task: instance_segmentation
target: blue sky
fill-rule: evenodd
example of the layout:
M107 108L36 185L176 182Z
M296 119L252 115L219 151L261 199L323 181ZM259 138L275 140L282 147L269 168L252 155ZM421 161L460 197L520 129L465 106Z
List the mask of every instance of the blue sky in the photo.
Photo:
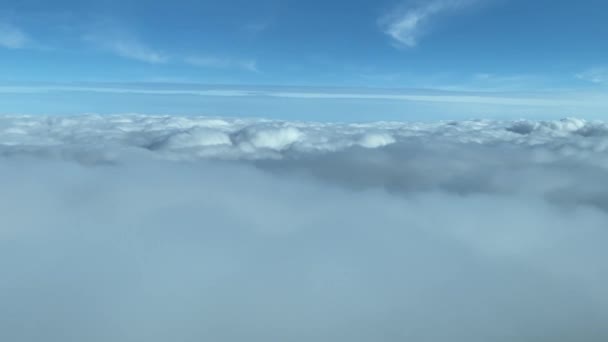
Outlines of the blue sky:
M5 0L0 3L0 82L7 86L31 86L48 83L100 85L116 84L159 85L173 89L178 84L226 84L236 86L277 86L336 87L353 89L378 88L423 89L462 92L507 92L517 97L543 96L549 98L578 97L568 110L574 111L593 100L592 109L582 110L583 114L596 115L608 105L597 100L608 88L608 2L597 0L443 0L411 1L405 0L349 1L241 0L207 1L184 0L162 1ZM22 103L12 95L11 113ZM0 98L9 103L6 86L0 93ZM73 110L96 110L90 105Z

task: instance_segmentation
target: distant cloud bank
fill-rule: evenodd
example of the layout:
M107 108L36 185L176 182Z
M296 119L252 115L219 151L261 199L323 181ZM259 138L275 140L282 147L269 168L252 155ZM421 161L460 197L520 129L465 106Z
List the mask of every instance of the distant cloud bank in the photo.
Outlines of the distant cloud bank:
M335 153L358 147L375 149L391 145L395 148L428 141L431 145L439 141L446 144L490 146L507 144L532 150L542 147L556 153L556 158L566 154L604 152L608 147L603 140L608 134L608 123L575 119L565 119L557 121L532 121L528 120L510 121L479 120L473 121L445 121L425 123L408 123L392 122L332 124L328 123L277 121L253 119L134 115L94 115L69 117L53 116L0 116L0 145L4 153L12 155L40 151L47 153L54 151L72 151L80 148L97 150L103 152L131 151L171 160L196 160L209 158L227 160L289 159L296 156Z

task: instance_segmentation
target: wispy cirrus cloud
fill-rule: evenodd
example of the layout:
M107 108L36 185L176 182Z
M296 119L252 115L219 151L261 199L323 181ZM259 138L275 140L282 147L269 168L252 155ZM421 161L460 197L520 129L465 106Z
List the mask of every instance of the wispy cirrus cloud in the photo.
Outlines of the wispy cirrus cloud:
M203 68L228 69L239 69L248 71L253 72L259 72L258 66L256 61L251 59L242 59L222 58L207 56L191 56L185 58L184 62L190 65Z
M176 95L241 98L246 97L259 97L307 100L377 100L424 103L466 104L471 105L475 104L501 106L541 106L551 108L557 108L566 106L577 107L582 107L593 103L605 109L608 103L603 96L599 98L593 93L564 92L554 93L549 92L541 93L497 92L473 90L467 90L463 87L456 87L452 90L429 89L425 90L381 90L363 89L276 87L246 86L219 87L199 85L193 85L189 88L172 88L170 84L165 88L154 88L138 87L127 84L123 86L91 83L79 85L26 85L0 86L0 94L30 94L54 92L70 92L116 94L161 95Z
M271 27L271 23L268 21L266 22L257 22L248 24L244 26L243 27L244 30L249 33L253 35L256 35L267 30L270 25Z
M392 38L395 44L400 47L415 47L418 43L420 38L424 33L428 25L436 16L458 11L474 5L480 2L480 0L433 0L425 1L407 2L393 9L379 20L381 26L385 34Z
M84 35L84 40L94 45L100 49L114 54L121 57L151 64L159 64L169 62L169 57L163 53L148 46L141 41L134 35L128 32L113 30L100 30Z
M27 47L31 40L25 32L19 28L13 25L8 23L4 23L0 22L0 47L11 49L19 49Z
M608 67L597 67L588 69L575 75L578 79L586 81L597 84L608 84Z
M83 36L84 40L90 43L99 49L121 57L146 63L153 64L162 64L171 62L176 63L184 63L191 66L204 68L225 69L238 69L253 72L259 72L256 60L250 59L239 59L227 57L206 56L196 55L191 56L175 55L172 58L168 55L147 45L129 30L108 29L104 25L105 29L97 29L91 33L87 34Z

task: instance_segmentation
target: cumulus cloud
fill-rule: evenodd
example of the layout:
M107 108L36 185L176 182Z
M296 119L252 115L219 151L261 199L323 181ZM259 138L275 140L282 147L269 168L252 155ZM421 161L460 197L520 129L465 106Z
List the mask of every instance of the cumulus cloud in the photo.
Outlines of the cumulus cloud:
M252 72L259 72L256 60L244 60L224 58L192 56L185 58L185 62L193 66L204 68L227 69L240 69Z
M8 23L4 23L0 22L0 46L9 49L20 49L26 47L30 41L30 39L26 33L19 28L15 26Z
M93 44L101 49L121 57L151 64L159 64L169 62L169 57L163 53L155 50L147 46L136 37L130 33L124 32L111 28L100 29L96 32L85 35L84 40Z
M608 124L571 118L557 121L468 121L424 123L387 122L343 124L195 117L124 115L114 116L42 117L0 117L0 267L4 273L0 288L0 339L9 341L54 340L69 341L246 341L507 341L570 340L605 341L608 336L607 266L608 186L603 185L608 172Z
M380 19L380 23L385 33L390 37L400 46L409 47L413 47L417 45L420 38L425 32L427 26L435 17L439 15L457 11L480 2L479 0L432 0L430 1L410 1L395 8Z

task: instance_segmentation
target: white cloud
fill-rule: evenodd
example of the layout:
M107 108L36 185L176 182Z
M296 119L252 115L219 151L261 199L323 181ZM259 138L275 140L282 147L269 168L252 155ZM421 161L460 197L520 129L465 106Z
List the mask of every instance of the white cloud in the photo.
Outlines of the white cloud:
M94 33L85 35L84 39L101 49L109 52L121 57L151 64L161 64L169 61L169 57L163 53L155 50L147 46L132 34L108 28L107 30L101 29Z
M483 146L510 144L532 148L540 146L563 153L588 153L591 145L594 153L608 151L608 147L603 138L608 135L608 124L578 119L566 119L558 121L473 121L426 123L414 123L384 122L364 124L339 124L271 121L266 120L193 117L129 115L95 116L66 117L4 116L0 121L0 145L4 154L27 153L34 151L70 151L71 146L81 147L110 146L121 149L150 153L169 160L182 159L193 160L210 157L224 159L250 160L288 157L293 153L322 153L343 151L355 147L364 147L374 149L416 141L439 140L447 143L460 144L476 143Z
M457 11L475 4L480 0L431 0L429 1L411 1L394 9L389 13L380 19L380 23L385 33L391 37L399 46L408 47L413 47L417 45L420 38L425 32L428 24L438 15Z
M19 49L27 47L27 46L30 41L30 39L26 33L17 27L7 23L0 22L0 46L9 49Z
M591 104L602 106L607 104L603 94L569 93L564 92L542 93L527 95L519 93L471 91L443 91L439 90L417 91L404 90L382 91L359 90L353 89L349 92L338 89L291 88L287 90L283 88L259 87L247 87L215 88L211 86L203 86L199 89L194 88L166 89L151 89L143 87L95 86L38 86L0 86L0 93L78 92L86 92L126 94L190 95L195 96L230 97L257 97L262 96L278 98L304 99L363 100L380 100L435 103L468 104L473 104L507 106L541 106L552 107L575 106L580 107Z
M103 341L349 341L506 341L567 340L604 341L608 333L607 269L608 209L608 123L571 119L556 121L479 121L416 123L387 122L344 124L192 117L126 115L59 117L0 117L0 265L3 275L0 285L0 340Z
M90 33L83 35L84 40L91 43L100 49L110 52L121 57L152 64L161 64L171 62L181 62L194 66L204 68L227 69L239 69L254 72L259 72L257 61L250 59L223 58L211 56L189 56L185 57L178 54L169 55L161 51L155 49L148 46L129 30L120 27L122 26L113 22L102 22L94 26Z
M240 69L252 72L259 72L256 60L245 60L225 58L209 57L196 57L192 56L188 57L183 60L188 64L198 67L206 68L227 69Z
M597 68L592 68L577 74L576 75L577 78L586 81L597 84L608 84L608 68L602 67L595 67Z

